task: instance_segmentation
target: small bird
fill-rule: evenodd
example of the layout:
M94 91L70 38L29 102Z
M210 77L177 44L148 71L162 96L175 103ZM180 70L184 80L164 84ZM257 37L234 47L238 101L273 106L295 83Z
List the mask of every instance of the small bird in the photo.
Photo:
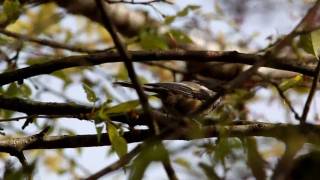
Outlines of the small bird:
M186 116L191 114L197 110L207 99L215 95L216 93L206 87L195 82L187 81L183 81L181 82L174 82L152 83L147 83L142 86L144 91L156 93L155 96L161 99L164 109L169 113L173 115ZM126 87L133 88L133 84L126 82L115 82L114 85L120 85ZM213 109L214 105L200 114L203 115L209 112Z

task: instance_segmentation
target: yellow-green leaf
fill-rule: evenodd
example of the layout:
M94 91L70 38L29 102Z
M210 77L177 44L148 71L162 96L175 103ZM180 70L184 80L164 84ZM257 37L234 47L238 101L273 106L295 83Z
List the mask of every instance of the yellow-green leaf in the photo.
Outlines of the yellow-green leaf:
M11 83L8 88L6 92L7 97L8 96L11 96L12 97L17 95L19 91L19 90L16 83L14 82L15 83Z
M314 54L317 58L318 60L319 58L320 42L320 30L318 30L311 32L311 34L312 42Z
M118 70L118 74L117 72L116 78L119 80L128 80L128 73L124 65L120 65L119 69Z
M109 108L109 104L107 100L106 102L103 103L100 107L99 111L97 112L95 117L94 118L95 123L99 123L104 122L108 120L110 120L110 119L107 113L106 114L106 110Z
M192 40L189 38L190 37L183 32L178 30L171 30L167 33L169 34L179 43L184 44L188 44L192 43Z
M167 16L164 21L165 24L170 24L175 20L176 16Z
M298 85L303 82L303 77L302 75L298 75L294 77L283 81L279 86L282 91L285 91Z
M88 85L84 84L83 83L83 88L87 96L87 100L91 102L96 102L97 100L96 94L94 92Z
M136 107L140 105L140 102L137 100L133 100L131 101L125 102L112 107L105 111L106 114L117 113L127 112L132 110L136 108Z
M194 5L191 5L187 6L176 14L175 16L167 16L165 19L164 23L166 24L170 24L178 17L183 17L187 15L188 15L189 11L199 9L200 7L201 6Z
M108 134L112 147L115 151L119 157L120 157L124 156L127 152L127 143L125 139L121 136L117 129L112 123L108 122L107 124Z
M137 180L142 179L145 172L145 171L152 161L160 161L168 159L169 154L161 142L158 143L154 144L145 147L133 162L131 171L129 177L130 180Z
M200 8L200 6L195 5L191 5L187 6L181 11L176 15L182 17L187 15L188 14L190 10L195 10Z
M144 49L149 50L153 50L157 49L162 50L166 50L170 47L168 47L166 39L160 35L157 34L152 32L143 31L139 36L140 38L140 44Z
M22 95L22 96L27 97L29 97L32 93L32 91L28 85L24 84L23 83L20 87L20 91Z
M20 4L19 0L5 0L3 4L3 10L8 21L9 20L10 22L14 22L19 16L21 11Z
M318 59L319 59L320 41L320 29L313 31L309 33L301 35L299 45L308 53L312 54Z
M97 139L99 143L101 140L101 136L103 128L103 126L99 125L101 126L96 125Z
M299 45L302 49L308 53L313 54L313 50L312 45L311 36L309 32L308 34L304 34L300 36Z

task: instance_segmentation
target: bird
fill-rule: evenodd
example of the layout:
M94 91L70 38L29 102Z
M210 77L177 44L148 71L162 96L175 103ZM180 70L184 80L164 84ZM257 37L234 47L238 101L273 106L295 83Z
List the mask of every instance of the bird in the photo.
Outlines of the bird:
M187 116L192 114L208 99L216 94L216 92L211 90L204 86L196 82L190 81L184 81L180 82L167 82L151 83L147 83L142 85L143 90L147 92L151 92L162 101L163 109L168 113L174 115L183 116ZM128 82L116 82L113 84L126 87L133 88L133 84ZM197 114L198 115L205 115L209 113L216 105L215 102L211 107Z

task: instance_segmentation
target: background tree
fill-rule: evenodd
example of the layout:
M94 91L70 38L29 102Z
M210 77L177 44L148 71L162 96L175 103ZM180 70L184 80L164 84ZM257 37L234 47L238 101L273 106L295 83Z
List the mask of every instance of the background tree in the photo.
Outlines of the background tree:
M181 8L182 2L159 0L149 1L67 0L5 0L1 1L0 27L1 58L0 89L1 136L0 147L4 179L43 178L46 171L54 172L67 179L113 177L110 173L116 170L118 175L132 179L147 177L160 178L163 171L168 179L205 178L210 179L257 178L288 179L317 177L319 172L311 168L306 168L303 163L318 165L318 147L320 131L315 95L318 86L320 66L318 62L320 42L320 1L250 1L246 0L210 1L189 1ZM149 82L195 80L216 91L217 95L209 98L201 108L205 108L220 99L220 104L206 117L179 117L163 113L158 100L144 93L140 83ZM274 22L288 26L282 34L266 34L267 30ZM111 85L117 81L132 81L137 96L130 91ZM267 101L279 102L279 109L266 108L270 105L260 106ZM90 164L81 158L87 156L96 162L105 157L105 164L96 163ZM88 147L100 148L102 153L84 152ZM279 120L268 119L272 113ZM282 23L283 13L287 17Z

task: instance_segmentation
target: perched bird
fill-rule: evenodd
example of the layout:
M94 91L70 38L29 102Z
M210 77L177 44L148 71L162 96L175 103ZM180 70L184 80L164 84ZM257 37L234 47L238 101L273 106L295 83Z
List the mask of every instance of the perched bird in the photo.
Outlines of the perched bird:
M182 82L174 82L152 83L148 83L143 85L142 87L144 91L151 92L155 93L155 96L161 99L164 109L169 113L174 115L185 116L192 114L196 110L209 98L215 95L216 93L206 87L195 82L184 81ZM133 84L126 82L115 82L114 85L120 85L126 87L133 88ZM214 107L210 107L210 108L201 113L202 114L208 113Z

